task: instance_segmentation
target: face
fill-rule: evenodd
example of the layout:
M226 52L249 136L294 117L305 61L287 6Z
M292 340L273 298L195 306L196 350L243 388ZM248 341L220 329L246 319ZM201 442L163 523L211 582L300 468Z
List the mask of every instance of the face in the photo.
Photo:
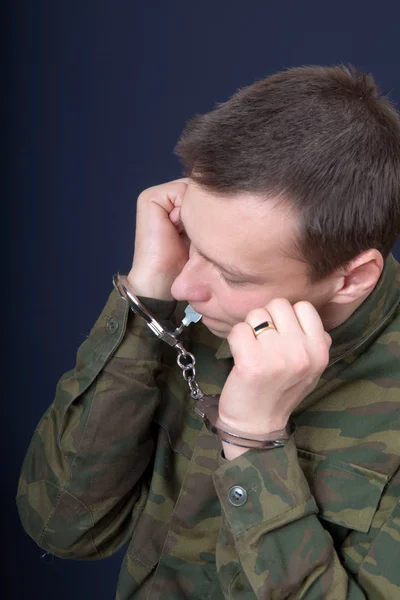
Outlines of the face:
M195 310L203 315L202 321L215 336L226 338L234 324L244 321L250 310L264 306L275 297L286 298L293 304L300 300L309 300L317 309L327 302L330 292L328 283L309 284L306 264L289 253L291 242L294 238L295 224L294 216L280 207L276 208L273 203L246 194L234 197L224 197L214 196L198 187L190 181L181 206L180 216L190 245L189 259L181 273L173 283L172 294L177 300L187 301Z

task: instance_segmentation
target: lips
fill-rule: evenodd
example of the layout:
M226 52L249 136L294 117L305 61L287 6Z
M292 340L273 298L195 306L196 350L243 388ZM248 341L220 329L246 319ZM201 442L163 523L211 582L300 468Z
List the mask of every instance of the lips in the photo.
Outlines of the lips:
M214 317L211 317L201 312L201 310L198 311L193 305L191 305L193 309L197 312L202 315L202 321L204 321L204 319L215 322L222 323L221 319L218 319Z

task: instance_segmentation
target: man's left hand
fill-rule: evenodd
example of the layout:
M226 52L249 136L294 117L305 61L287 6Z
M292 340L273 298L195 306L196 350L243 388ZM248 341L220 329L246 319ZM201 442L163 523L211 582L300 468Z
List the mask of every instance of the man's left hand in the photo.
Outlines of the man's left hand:
M265 307L250 311L244 322L235 325L228 336L228 340L234 360L234 365L223 388L219 404L219 418L227 424L248 434L267 434L284 428L292 412L316 385L329 360L329 350L332 340L324 328L318 313L310 302L302 301L292 306L287 299L277 298L268 303ZM265 321L272 322L276 329L269 329L255 336L253 328Z

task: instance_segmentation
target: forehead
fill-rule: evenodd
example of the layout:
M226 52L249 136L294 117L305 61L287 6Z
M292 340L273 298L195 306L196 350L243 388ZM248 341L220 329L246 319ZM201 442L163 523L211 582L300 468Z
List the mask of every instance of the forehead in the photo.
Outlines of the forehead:
M296 222L294 216L274 199L265 200L250 194L243 194L235 196L216 196L202 189L190 181L182 203L181 216L187 232L195 248L214 261L235 264L243 269L260 273L282 268L283 261L288 267L288 261L292 260L300 266L290 250L295 238Z

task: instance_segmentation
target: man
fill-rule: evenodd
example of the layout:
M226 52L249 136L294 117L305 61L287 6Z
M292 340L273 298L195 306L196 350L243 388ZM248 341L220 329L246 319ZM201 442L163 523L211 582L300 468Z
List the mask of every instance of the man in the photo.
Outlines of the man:
M400 598L400 418L400 270L390 251L400 229L400 122L388 99L380 96L371 77L340 66L295 68L256 83L188 126L176 148L187 170L183 179L145 190L138 199L134 261L125 286L159 319L176 318L178 326L187 302L204 317L182 333L182 346L196 357L196 380L203 394L220 394L217 423L205 426L176 361L176 350L161 342L115 291L77 357L76 368L61 377L54 402L38 426L24 462L17 499L23 525L40 546L61 557L94 559L108 556L129 542L118 584L117 599L244 598Z

